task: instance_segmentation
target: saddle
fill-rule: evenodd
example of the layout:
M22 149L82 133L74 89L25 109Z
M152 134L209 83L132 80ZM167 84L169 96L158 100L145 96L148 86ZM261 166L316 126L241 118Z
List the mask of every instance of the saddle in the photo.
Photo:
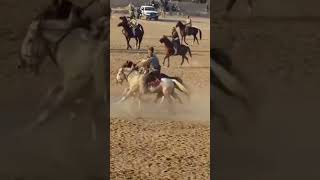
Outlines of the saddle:
M157 79L148 83L148 87L156 87L160 84L161 80Z

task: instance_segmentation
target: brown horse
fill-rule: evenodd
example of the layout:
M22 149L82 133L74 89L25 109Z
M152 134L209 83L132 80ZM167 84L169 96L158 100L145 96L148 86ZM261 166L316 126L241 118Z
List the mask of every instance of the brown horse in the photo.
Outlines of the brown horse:
M176 27L179 27L181 36L182 37L181 42L182 45L182 40L187 44L185 45L189 45L186 41L186 36L191 36L191 34L194 38L193 43L195 42L195 39L199 45L199 42L197 37L198 31L199 33L199 37L201 41L202 37L202 33L201 30L195 27L187 27L189 28L187 32L187 28L186 25L184 25L181 21L177 21L179 22L176 25Z
M178 55L182 56L182 60L181 65L182 66L184 62L184 59L186 59L188 64L189 64L189 61L187 56L185 55L189 52L190 57L192 57L191 51L189 47L184 45L180 45L180 48L179 46L178 50L176 54L175 51L173 47L173 43L164 35L161 39L160 37L160 43L164 43L166 51L166 56L165 56L163 61L163 65L165 64L165 60L168 59L168 63L167 67L169 67L169 58L170 56L174 56Z
M136 45L137 49L140 49L140 46L143 39L144 31L144 30L141 24L138 24L135 34L135 35L133 34L132 29L129 25L129 23L126 17L124 16L123 16L119 18L123 21L118 24L118 27L121 27L122 25L123 29L122 32L125 37L127 41L127 51L130 47L131 50L132 48L130 44L130 40L131 38L135 38L136 42Z

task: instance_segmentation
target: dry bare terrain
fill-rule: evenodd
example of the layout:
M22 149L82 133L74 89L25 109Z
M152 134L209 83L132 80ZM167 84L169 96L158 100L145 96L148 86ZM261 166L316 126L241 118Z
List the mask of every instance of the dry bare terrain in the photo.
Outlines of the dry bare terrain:
M155 47L155 52L161 63L164 56L164 45L159 42L161 35L170 35L172 28L181 17L172 17L158 21L151 21L139 20L145 30L144 38L142 43L141 50L126 50L126 42L121 32L122 28L116 26L120 21L118 15L112 15L110 26L111 32L110 57L111 117L111 179L209 179L210 129L209 127L210 99L209 47L210 43L209 19L203 18L193 18L194 24L202 30L203 38L200 42L200 45L194 44L191 49L193 55L189 66L186 62L181 68L177 68L181 61L181 57L171 57L170 68L163 67L163 72L169 75L176 76L180 76L183 80L192 90L192 94L190 102L185 101L183 105L176 103L177 109L177 115L170 116L163 107L150 103L144 105L144 112L141 114L137 114L137 106L129 102L123 105L115 105L114 102L118 100L127 83L122 86L116 84L115 79L116 73L120 66L128 60L137 61L147 56L147 48L151 46ZM134 42L132 38L131 42L132 46ZM190 37L187 41L191 42Z

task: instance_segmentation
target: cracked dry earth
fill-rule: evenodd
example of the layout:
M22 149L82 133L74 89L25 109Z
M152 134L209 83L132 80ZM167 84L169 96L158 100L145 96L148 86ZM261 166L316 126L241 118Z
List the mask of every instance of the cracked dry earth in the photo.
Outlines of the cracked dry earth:
M210 130L209 126L210 100L210 74L209 69L210 63L209 48L210 42L209 19L193 17L194 25L201 28L203 36L200 45L194 44L191 48L193 57L189 66L186 62L180 69L178 66L181 61L181 57L171 57L170 68L163 67L162 70L166 74L174 76L180 76L192 91L191 99L189 103L182 94L180 95L185 103L182 105L177 104L176 109L177 113L172 116L168 115L166 110L157 105L151 103L143 105L144 109L142 114L136 114L137 105L130 101L123 105L113 104L120 96L127 84L121 86L116 84L115 79L118 68L125 62L129 60L136 62L142 58L146 58L147 48L153 46L158 57L161 63L164 56L164 46L159 42L159 38L164 34L169 35L173 26L175 26L177 20L184 20L180 17L170 18L158 21L148 21L142 20L138 21L143 25L145 32L144 38L141 46L141 50L126 50L126 43L120 28L116 26L119 21L119 15L114 14L111 18L110 26L111 34L110 55L111 119L111 134L110 155L111 179L115 180L130 179L140 180L173 179L195 179L206 180L210 179ZM134 42L132 38L131 44L134 49ZM191 38L188 38L188 42L191 42Z

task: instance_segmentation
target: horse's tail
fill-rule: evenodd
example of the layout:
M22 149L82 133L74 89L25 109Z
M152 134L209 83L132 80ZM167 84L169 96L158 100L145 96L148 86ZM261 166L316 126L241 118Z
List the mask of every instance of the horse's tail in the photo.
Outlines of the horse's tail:
M183 80L179 77L169 77L172 79L176 80L180 83L183 84Z
M202 38L202 31L199 29L198 29L200 37L200 41Z
M140 24L139 23L140 30L141 28L142 35L144 35L144 29L142 25Z
M177 80L176 79L172 79L172 80L174 83L176 88L188 96L190 95L190 91L188 90L186 86L185 86Z

